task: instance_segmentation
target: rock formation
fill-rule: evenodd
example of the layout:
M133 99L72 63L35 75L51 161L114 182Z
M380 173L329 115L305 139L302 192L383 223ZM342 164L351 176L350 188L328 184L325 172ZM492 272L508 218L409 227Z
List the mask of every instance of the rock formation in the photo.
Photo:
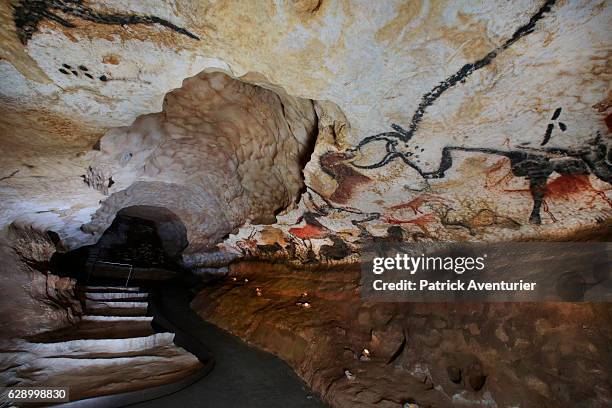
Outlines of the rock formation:
M609 371L611 358L607 348L612 335L609 324L610 304L568 303L390 303L364 301L359 294L360 267L345 267L341 269L302 269L258 263L246 263L232 268L230 275L234 280L205 288L191 305L202 317L255 345L282 357L333 407L399 407L403 403L415 401L422 407L481 406L494 407L519 406L530 407L575 405L586 407L604 407L612 400Z

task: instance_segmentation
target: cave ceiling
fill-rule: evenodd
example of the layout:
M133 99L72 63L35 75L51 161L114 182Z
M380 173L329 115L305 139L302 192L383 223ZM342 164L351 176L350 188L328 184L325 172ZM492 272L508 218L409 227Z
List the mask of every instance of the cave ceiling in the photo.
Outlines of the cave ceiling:
M609 190L612 174L610 149L611 103L610 1L528 1L500 2L450 1L372 2L313 0L244 2L42 0L1 2L0 54L0 149L0 223L22 224L57 233L65 250L94 242L111 223L116 212L133 204L167 207L186 224L191 253L217 245L223 250L245 255L256 251L286 255L298 245L325 258L344 259L364 238L397 234L406 240L511 240L560 239L608 224L612 203Z

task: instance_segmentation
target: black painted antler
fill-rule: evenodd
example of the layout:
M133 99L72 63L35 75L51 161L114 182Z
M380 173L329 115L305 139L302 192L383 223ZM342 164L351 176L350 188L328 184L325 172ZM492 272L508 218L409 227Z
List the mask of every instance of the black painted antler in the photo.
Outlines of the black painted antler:
M369 165L359 165L353 162L350 163L356 168L370 169L382 167L398 157L403 157L403 153L397 151L395 148L399 142L406 142L411 138L411 134L410 134L400 126L396 124L392 124L391 127L395 130L392 132L386 132L364 138L354 149L350 149L348 150L356 151L361 150L362 147L370 143L383 140L386 141L386 155L379 162Z
M353 151L357 151L363 146L375 141L384 140L388 141L386 149L387 153L383 159L377 163L366 166L352 165L359 168L369 169L381 167L398 157L412 167L419 170L408 158L408 154L401 154L394 149L398 141L408 142L417 130L428 108L448 90L458 84L463 82L476 71L490 64L500 54L506 50L523 37L533 32L537 22L543 18L546 13L550 12L556 0L545 0L541 7L532 16L528 22L518 28L509 39L475 62L465 64L455 73L439 83L428 92L423 95L412 117L408 131L398 125L392 124L393 132L387 132L367 137L360 142ZM423 176L428 174L418 170Z
M369 136L365 138L357 145L357 149L361 148L361 147L374 141L384 140L391 141L402 141L407 142L411 138L411 134L410 134L400 126L396 124L392 124L391 127L395 130L392 132L386 132L375 135Z

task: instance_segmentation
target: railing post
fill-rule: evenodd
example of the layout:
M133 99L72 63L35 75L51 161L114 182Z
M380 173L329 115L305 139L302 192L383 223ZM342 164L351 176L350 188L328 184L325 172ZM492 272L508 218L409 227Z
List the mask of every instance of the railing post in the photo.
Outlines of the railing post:
M131 278L133 266L130 263L130 268L128 276L126 282L125 286L127 289L129 282L130 278Z
M88 285L89 281L89 277L91 273L92 275L95 268L96 264L99 263L110 265L124 266L128 266L129 268L129 272L126 280L125 287L127 288L133 272L133 264L118 263L112 262L100 261L96 259L92 267L92 271L90 273L88 270L87 283Z

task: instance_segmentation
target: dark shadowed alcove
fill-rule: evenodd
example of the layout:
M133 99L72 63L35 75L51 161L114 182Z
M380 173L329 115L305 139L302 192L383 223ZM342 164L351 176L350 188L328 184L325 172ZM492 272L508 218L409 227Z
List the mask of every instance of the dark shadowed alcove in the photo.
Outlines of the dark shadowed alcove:
M144 205L138 205L124 208L118 211L112 223L102 235L96 244L80 248L65 254L55 254L52 262L57 273L84 279L92 277L117 278L123 279L131 273L133 279L164 279L172 276L179 268L179 262L182 251L188 246L186 226L175 213L163 207Z
M126 262L140 267L169 265L175 262L188 244L185 225L175 214L166 208L154 206L140 205L123 208L118 212L115 219L111 225L104 233L96 245L98 249L98 259L113 262Z

